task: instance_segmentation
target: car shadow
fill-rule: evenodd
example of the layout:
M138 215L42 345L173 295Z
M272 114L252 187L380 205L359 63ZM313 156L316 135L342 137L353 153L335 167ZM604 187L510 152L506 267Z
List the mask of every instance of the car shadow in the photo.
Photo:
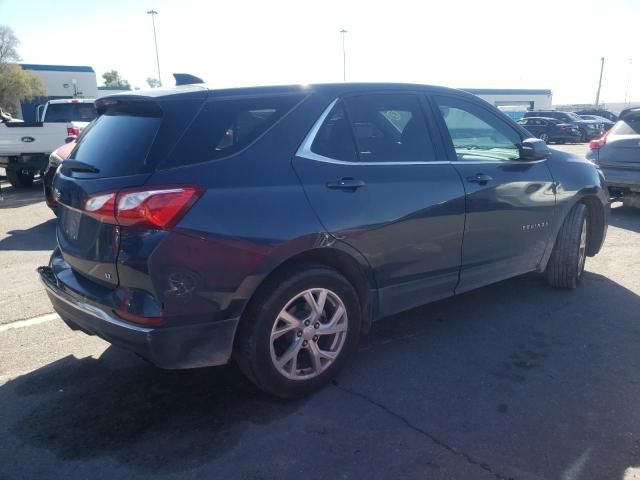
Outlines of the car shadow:
M12 230L7 232L8 236L0 240L0 251L6 251L10 250L19 251L34 251L53 250L56 245L56 235L55 231L57 219L53 218L26 230Z
M300 478L302 469L312 478L330 476L332 465L340 465L346 478L357 464L368 463L371 472L383 471L391 457L403 456L403 466L418 459L396 447L387 449L389 457L354 458L343 437L356 442L384 442L388 432L378 425L396 417L407 439L415 432L423 432L417 450L434 443L460 457L460 463L480 462L501 478L621 478L626 468L640 464L640 417L640 360L638 356L640 296L605 277L588 271L580 288L571 292L551 289L539 275L527 275L412 310L375 323L368 341L331 387L319 394L324 424L332 426L320 437L305 437L304 420L314 409L306 409L307 400L283 401L262 394L232 366L180 371L162 371L113 346L98 359L67 357L0 385L0 403L18 414L5 413L0 429L19 444L51 451L59 460L88 461L106 455L118 461L116 472L152 474L206 470L203 478L215 477L216 459L228 463L232 449L242 441L242 461L236 478ZM269 425L289 416L288 428L266 433L273 442L282 442L281 456L264 455L247 432L248 425ZM324 461L311 465L289 461L292 450L321 452ZM242 473L257 466L266 475L257 477ZM367 418L368 431L356 431L360 418ZM436 478L462 478L453 472ZM619 432L637 432L631 437Z
M266 424L297 409L301 402L279 400L265 395L250 383L233 367L224 367L177 371L161 370L115 347L109 347L99 359L66 357L17 380L11 386L20 398L53 394L56 401L42 403L10 429L14 435L33 446L50 450L63 460L84 460L109 455L141 472L163 472L182 471L220 456L233 447L247 424Z
M42 182L37 176L33 183L30 187L20 188L16 188L5 182L1 182L0 189L0 210L5 209L19 208L37 203L43 202L45 199Z
M620 206L615 208L612 208L609 220L609 225L635 232L640 232L640 209L629 207Z

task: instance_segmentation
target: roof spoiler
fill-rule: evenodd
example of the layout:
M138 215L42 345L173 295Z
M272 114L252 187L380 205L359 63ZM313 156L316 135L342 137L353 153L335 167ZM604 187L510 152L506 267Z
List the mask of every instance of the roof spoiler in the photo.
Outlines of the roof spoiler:
M177 86L193 84L199 84L206 83L202 79L193 75L185 73L174 73L173 75L175 79L176 85Z

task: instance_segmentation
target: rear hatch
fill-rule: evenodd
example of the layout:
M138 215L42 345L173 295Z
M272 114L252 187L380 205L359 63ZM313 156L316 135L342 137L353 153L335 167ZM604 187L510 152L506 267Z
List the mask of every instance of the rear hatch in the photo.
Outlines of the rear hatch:
M627 115L616 123L609 131L605 138L604 146L600 151L600 162L603 167L608 165L635 169L640 168L640 110L639 112Z
M107 97L96 102L99 116L83 133L72 153L63 163L54 182L54 193L60 205L60 213L57 231L58 245L65 260L75 272L109 289L115 288L119 282L116 264L119 250L121 227L115 219L115 202L122 191L130 191L144 185L157 165L176 142L201 105L207 93L203 88L194 91L162 98L132 95Z

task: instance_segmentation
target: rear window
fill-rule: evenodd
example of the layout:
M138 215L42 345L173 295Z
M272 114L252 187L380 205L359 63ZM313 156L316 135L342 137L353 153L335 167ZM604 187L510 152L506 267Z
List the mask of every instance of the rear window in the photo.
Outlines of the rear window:
M613 127L610 132L610 135L640 135L640 116L618 121Z
M91 103L60 103L58 104L49 104L46 110L44 121L47 122L57 123L76 122L90 122L97 117L95 104Z
M81 139L69 158L89 164L99 169L99 177L108 177L135 174L146 170L147 156L162 120L160 116L133 115L117 111L107 111L84 131Z
M282 95L280 96L262 97L227 100L213 100L206 103L168 159L162 166L167 167L182 166L220 159L237 153L250 145L302 100L303 96L297 95Z

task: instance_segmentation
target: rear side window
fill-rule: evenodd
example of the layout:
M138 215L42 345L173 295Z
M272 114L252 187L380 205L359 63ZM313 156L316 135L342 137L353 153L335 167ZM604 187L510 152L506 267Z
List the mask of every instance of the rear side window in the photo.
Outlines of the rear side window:
M95 105L92 103L60 103L58 104L49 104L47 108L44 120L45 122L60 123L64 123L73 121L78 122L91 122L97 115Z
M263 134L302 100L303 96L295 95L282 95L280 96L248 98L221 100L213 100L205 104L200 112L191 124L163 167L170 167L194 164L223 158L239 152L251 144Z
M147 165L147 156L161 123L162 119L159 115L135 115L125 111L107 111L97 119L83 133L81 139L69 157L100 169L98 175L102 177L120 176L141 173Z
M424 116L417 96L410 94L372 94L346 98L345 102L355 139L360 161L367 162L417 162L434 161L434 155Z

